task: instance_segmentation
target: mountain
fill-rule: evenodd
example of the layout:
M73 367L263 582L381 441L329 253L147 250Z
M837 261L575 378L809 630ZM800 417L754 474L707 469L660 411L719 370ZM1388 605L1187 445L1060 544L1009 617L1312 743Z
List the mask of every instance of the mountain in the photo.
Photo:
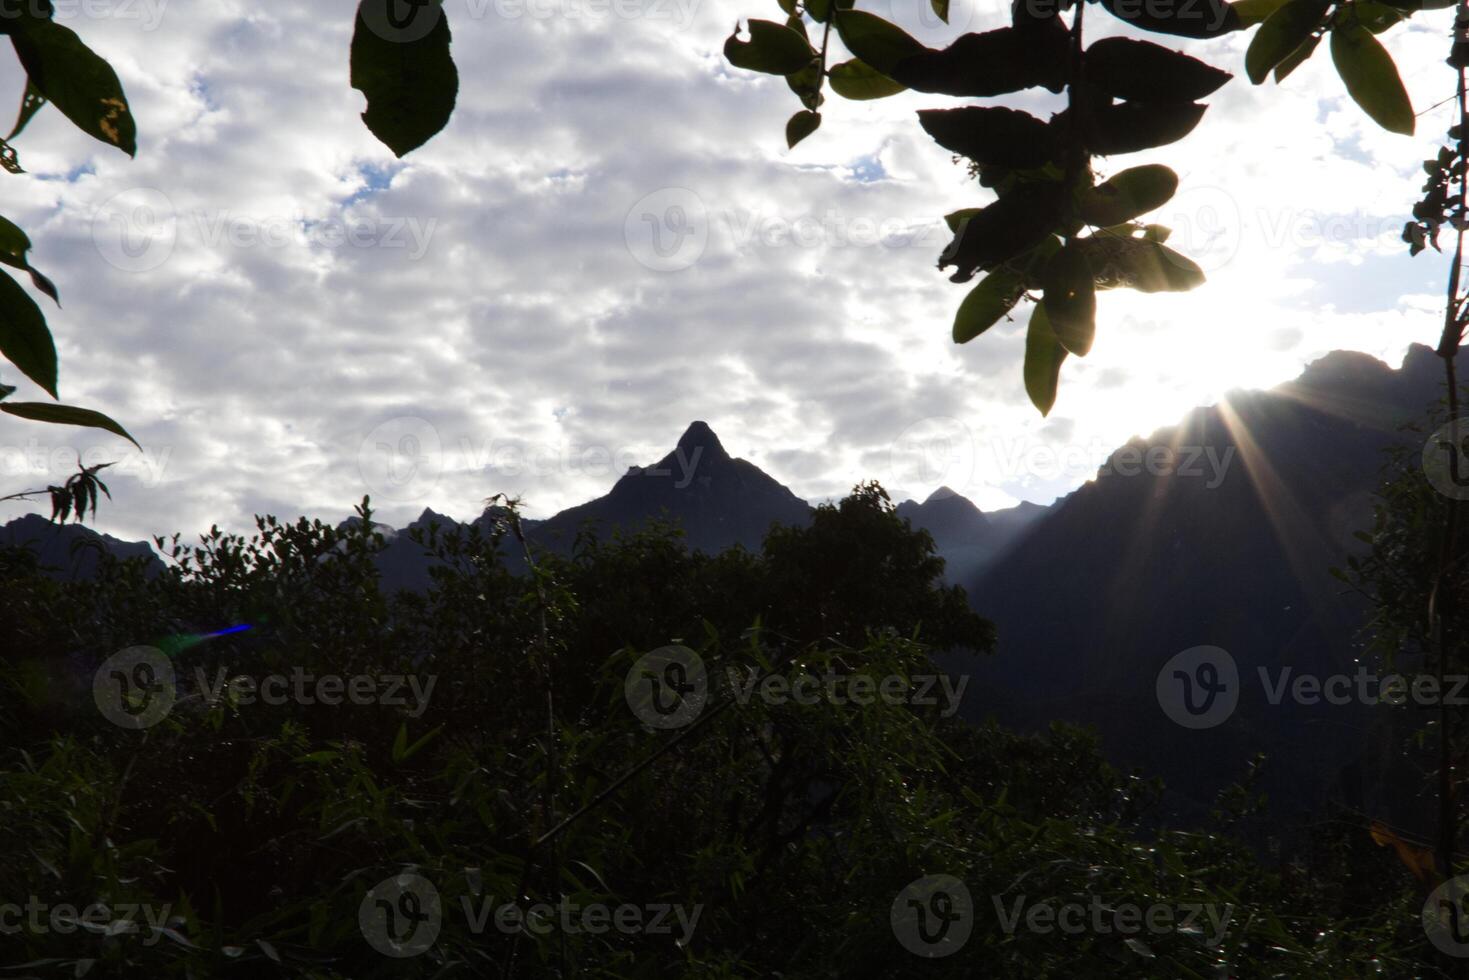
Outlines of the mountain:
M1276 681L1283 669L1324 677L1356 673L1363 605L1328 571L1361 546L1351 535L1371 525L1371 500L1390 445L1421 447L1425 434L1401 431L1402 424L1421 420L1441 389L1441 364L1428 348L1414 347L1396 372L1366 355L1338 352L1316 361L1297 380L1268 392L1233 392L1217 406L1192 411L1181 424L1118 448L1095 479L1054 505L1011 551L967 581L971 602L999 627L998 655L974 667L965 711L971 719L989 715L1024 729L1064 720L1095 725L1113 759L1164 776L1182 809L1205 807L1219 789L1240 777L1254 752L1270 753L1261 786L1284 811L1311 806L1329 797L1418 824L1426 810L1409 799L1392 798L1404 788L1391 771L1390 735L1397 721L1365 705L1303 704L1288 696L1273 705L1259 671ZM1240 702L1233 716L1213 729L1185 730L1163 714L1157 688L1160 671L1174 655L1203 644L1225 649L1238 665Z
M1028 503L987 515L969 500L946 486L938 489L920 504L909 499L896 507L898 515L909 520L913 527L929 531L935 541L938 553L946 560L946 578L952 582L966 582L1008 550L1032 523L1047 511L1045 507Z
M91 578L96 572L99 552L106 552L121 560L136 558L145 558L149 574L156 574L164 569L163 563L146 542L127 542L77 524L57 525L38 514L27 514L0 527L0 547L28 549L37 555L41 565L52 577L62 580Z
M558 513L537 526L533 537L548 548L568 550L583 526L603 534L614 528L633 529L646 523L650 518L665 517L684 527L688 548L713 554L735 545L757 551L771 524L804 525L810 521L811 506L749 461L730 457L715 433L705 422L695 421L680 438L674 450L650 467L632 467L605 496Z

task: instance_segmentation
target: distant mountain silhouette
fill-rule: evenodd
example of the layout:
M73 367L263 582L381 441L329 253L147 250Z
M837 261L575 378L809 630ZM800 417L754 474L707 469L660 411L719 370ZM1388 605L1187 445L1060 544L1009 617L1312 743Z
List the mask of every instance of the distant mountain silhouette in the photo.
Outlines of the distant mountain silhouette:
M1363 354L1336 352L1311 364L1299 379L1268 392L1234 392L1216 407L1194 410L1181 424L1114 452L1099 477L1056 503L1014 549L965 582L975 607L998 624L999 653L976 667L965 708L970 718L990 714L1025 729L1057 719L1095 724L1113 757L1159 775L1195 804L1206 804L1223 785L1238 779L1254 751L1270 753L1263 786L1282 808L1315 805L1331 794L1349 806L1393 810L1404 823L1431 811L1381 789L1395 784L1383 740L1402 714L1390 719L1381 708L1268 704L1257 668L1329 676L1356 672L1354 634L1364 610L1329 571L1360 546L1351 534L1371 526L1371 492L1379 482L1388 444L1420 446L1428 433L1403 433L1400 425L1422 420L1442 389L1442 364L1428 348L1414 346L1398 372ZM1159 671L1172 656L1200 644L1225 648L1239 665L1241 702L1234 716L1216 728L1192 732L1164 716L1155 689ZM1173 447L1171 466L1139 466L1138 455L1153 447ZM1193 460L1198 477L1180 471L1195 446L1215 454Z
M1236 392L1146 439L1134 439L1111 455L1096 479L1049 507L1028 504L987 514L950 488L898 506L898 513L933 536L952 581L967 586L973 605L999 627L999 654L954 665L974 675L962 708L969 718L993 715L1022 730L1061 720L1095 725L1113 759L1165 777L1180 811L1197 813L1261 751L1271 754L1262 785L1282 814L1332 798L1410 827L1428 810L1414 799L1393 740L1412 718L1367 707L1267 703L1256 668L1326 676L1355 673L1361 606L1328 571L1360 545L1351 535L1369 525L1371 500L1389 444L1419 446L1427 434L1401 431L1405 423L1422 421L1441 392L1441 364L1429 349L1414 345L1397 371L1366 355L1339 351L1312 362L1298 379L1267 392ZM629 470L604 496L523 526L534 546L566 553L584 529L602 537L664 517L682 527L689 548L713 553L735 545L755 550L773 524L804 525L812 507L756 465L730 456L708 424L695 421L661 461ZM1215 729L1183 729L1164 716L1155 689L1160 668L1175 654L1200 644L1221 647L1233 655L1244 681L1236 715ZM58 576L86 578L95 571L97 547L120 556L153 554L146 544L122 542L77 525L61 528L30 514L0 529L0 543L32 547ZM378 560L386 590L428 588L430 561L407 531L455 521L426 509L407 529L382 528L389 544ZM520 549L505 547L506 561L519 568ZM492 507L474 521L484 526L499 513Z
M604 534L614 528L633 529L644 525L650 518L665 517L678 523L684 530L689 549L713 554L735 545L756 551L772 524L804 526L810 519L811 506L749 461L730 457L715 433L704 421L695 421L680 438L674 450L650 467L632 467L606 495L559 513L536 526L533 537L546 547L567 549L584 526Z
M89 579L96 573L99 552L106 552L121 560L138 557L146 559L150 571L155 574L164 568L163 562L146 542L127 542L77 524L57 525L38 514L27 514L0 527L0 547L25 548L36 554L42 567L49 575L60 580Z
M946 578L952 582L966 582L1005 552L1033 522L1046 512L1047 508L1029 503L987 515L969 500L947 487L940 487L921 504L908 499L897 506L898 515L909 520L912 526L929 531L946 563Z
M603 539L618 530L634 531L659 518L681 527L689 549L713 554L736 545L757 552L772 525L803 526L810 521L812 506L752 463L730 456L713 430L702 420L690 424L672 451L651 466L630 468L605 495L542 520L523 522L527 537L535 547L567 554L583 530ZM983 566L1047 508L1030 504L986 516L967 500L944 487L922 504L907 501L897 507L900 514L933 533L940 554L952 563L947 575L952 582ZM430 562L405 530L387 533L388 546L379 559L383 588L421 590L428 587ZM427 509L409 528L438 523L447 530L457 522ZM517 569L523 566L519 548L502 548L507 565ZM474 522L484 526L502 511L494 506Z

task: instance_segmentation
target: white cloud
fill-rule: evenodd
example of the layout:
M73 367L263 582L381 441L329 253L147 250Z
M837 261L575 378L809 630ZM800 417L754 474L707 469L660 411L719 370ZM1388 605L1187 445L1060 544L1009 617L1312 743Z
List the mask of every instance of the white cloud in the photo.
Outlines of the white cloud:
M1240 386L1282 382L1323 351L1346 346L1395 360L1410 341L1435 342L1439 258L1409 259L1393 242L1446 116L1429 112L1413 140L1379 132L1344 95L1324 49L1283 86L1250 87L1242 75L1245 38L1176 43L1241 76L1214 96L1203 125L1181 145L1104 163L1169 162L1185 179L1179 199L1159 217L1209 270L1210 284L1182 297L1104 293L1094 353L1067 363L1053 419L1043 421L1026 402L1020 376L1024 323L1003 324L962 349L949 342L949 321L964 292L935 269L943 213L985 198L918 128L912 111L949 102L912 93L875 103L827 102L822 129L788 152L782 125L798 104L783 82L731 70L719 54L735 15L771 15L699 2L448 1L462 90L450 128L400 165L360 125L361 97L347 84L351 4L165 6L154 30L116 16L72 25L115 63L134 102L141 142L136 162L87 140L49 110L18 141L29 176L9 179L8 214L33 234L36 262L59 282L66 307L49 315L60 346L65 400L109 411L143 441L146 458L99 434L13 423L5 427L0 479L13 488L65 476L71 452L125 461L99 523L121 536L249 526L256 511L341 518L365 492L385 499L383 470L360 470L364 440L395 417L425 420L440 450L411 471L412 444L391 443L410 492L381 511L400 524L424 506L466 518L494 491L524 493L536 517L603 492L625 464L658 459L691 419L706 418L729 445L812 499L841 493L860 477L890 475L900 492L921 496L945 481L990 507L1024 495L1043 500L1068 485L1008 474L992 447L1017 438L1058 449L1116 444ZM1451 94L1451 73L1441 63L1448 12L1388 36L1418 107ZM893 448L912 427L958 420L974 440L953 471L893 468ZM167 194L152 216L173 231L173 246L154 268L129 272L113 214L138 222L139 188ZM915 19L922 0L890 0L929 43L999 23L1003 6L983 0L947 29ZM657 224L677 272L645 268ZM31 447L49 472L16 472ZM1043 92L1023 99L1035 112L1057 108ZM7 69L0 82L19 102L20 76ZM702 217L707 241L678 237Z

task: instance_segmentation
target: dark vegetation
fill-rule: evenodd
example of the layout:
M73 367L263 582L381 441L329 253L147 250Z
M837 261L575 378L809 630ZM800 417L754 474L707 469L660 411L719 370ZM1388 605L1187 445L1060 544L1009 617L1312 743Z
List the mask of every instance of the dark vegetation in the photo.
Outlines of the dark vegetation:
M760 553L688 554L671 527L579 544L570 557L539 556L530 575L508 573L500 553L516 545L513 511L497 532L426 533L422 543L445 559L428 594L384 597L374 585L372 514L340 528L265 518L249 540L215 531L191 548L173 542L167 575L106 559L93 582L54 582L22 551L1 556L0 731L8 748L0 778L0 877L6 893L47 904L168 907L167 920L132 931L91 928L0 935L1 963L18 976L900 976L1409 976L1433 974L1411 876L1359 827L1325 823L1301 853L1258 855L1231 834L1261 803L1246 783L1222 795L1209 827L1180 829L1159 818L1157 785L1110 769L1082 731L1058 727L1043 737L1021 737L922 705L732 702L726 670L911 677L934 673L934 650L965 648L982 657L994 635L957 589L942 587L930 537L899 520L881 489L866 484L800 529L774 529ZM194 674L288 674L437 677L426 710L378 704L268 704L200 698ZM1157 934L1005 932L1000 913L1024 903L1213 904L1230 915L1220 943L1209 921ZM645 728L622 695L627 672L642 653L676 641L697 650L710 671L711 699L698 723L678 732ZM92 672L112 653L142 642L166 651L176 670L179 701L156 727L132 731L108 722L92 701ZM509 932L470 925L484 901L496 906L674 904L699 915L692 932ZM908 883L931 873L956 876L973 894L973 935L953 957L924 962L895 942L890 908ZM370 888L407 871L432 881L442 898L442 928L433 947L415 958L389 959L367 943L357 915Z

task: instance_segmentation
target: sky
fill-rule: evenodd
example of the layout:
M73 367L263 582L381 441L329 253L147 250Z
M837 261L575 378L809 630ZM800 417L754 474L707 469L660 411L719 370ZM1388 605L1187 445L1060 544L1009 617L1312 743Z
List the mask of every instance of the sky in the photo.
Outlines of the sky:
M915 111L966 103L912 92L870 103L828 98L819 132L788 151L783 123L800 105L781 79L732 69L720 53L738 18L781 16L773 0L445 0L462 84L447 130L400 162L365 130L347 66L355 5L348 2L57 0L58 16L118 69L140 130L136 160L88 138L47 108L15 142L27 175L5 177L3 212L31 234L33 262L59 285L63 307L46 311L60 352L62 401L107 412L137 436L143 451L105 433L10 420L0 425L0 485L6 494L61 480L81 462L115 461L96 527L123 538L254 528L253 514L342 520L368 494L381 520L402 526L426 508L468 520L498 491L522 496L527 515L540 518L605 492L626 469L662 458L693 419L707 420L727 447L812 501L841 495L860 479L877 478L900 500L948 485L988 509L1051 500L1091 478L1112 447L1166 426L1233 389L1278 385L1331 349L1361 350L1397 366L1410 342L1437 343L1446 260L1431 252L1410 260L1398 236L1451 114L1452 71L1442 62L1453 11L1421 16L1385 35L1420 117L1416 138L1382 132L1347 97L1324 46L1283 85L1250 86L1242 67L1249 33L1206 42L1151 36L1236 74L1181 144L1097 161L1100 173L1164 162L1182 177L1177 198L1152 216L1209 275L1205 286L1185 294L1101 293L1094 350L1064 364L1056 408L1042 419L1022 389L1024 314L961 347L950 341L952 315L967 291L936 270L946 213L989 197L918 127ZM946 26L919 0L860 0L931 46L1006 23L1006 3L955 0ZM24 76L0 57L0 105L20 102ZM1058 98L1036 89L999 102L1049 116ZM47 397L6 364L0 375L22 401ZM1129 32L1095 6L1088 36ZM2 503L0 521L46 505Z

